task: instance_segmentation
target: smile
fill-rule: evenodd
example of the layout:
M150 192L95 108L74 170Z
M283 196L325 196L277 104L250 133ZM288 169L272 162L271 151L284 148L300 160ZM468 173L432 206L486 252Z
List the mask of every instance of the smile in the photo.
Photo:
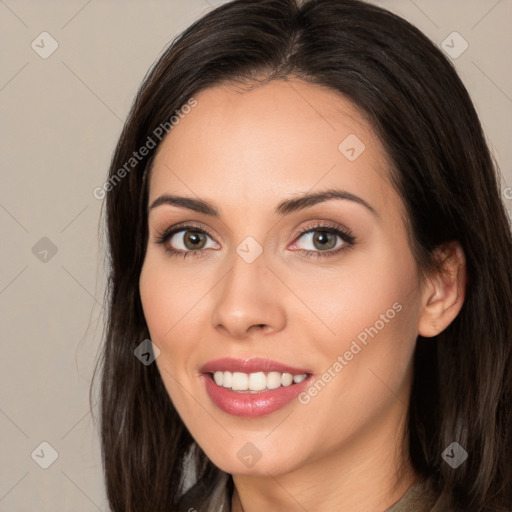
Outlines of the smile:
M276 389L282 386L286 387L296 383L300 383L307 377L306 373L295 375L288 373L283 373L274 371L269 373L259 372L249 374L240 372L218 371L213 373L213 378L216 384L225 388L231 389L234 391L243 391L256 392L268 389Z
M249 360L240 360L228 358L209 362L201 368L201 376L210 400L220 409L229 415L248 417L256 417L270 414L284 407L300 394L309 384L313 378L312 373L307 370L295 368L287 365L266 359L257 358Z

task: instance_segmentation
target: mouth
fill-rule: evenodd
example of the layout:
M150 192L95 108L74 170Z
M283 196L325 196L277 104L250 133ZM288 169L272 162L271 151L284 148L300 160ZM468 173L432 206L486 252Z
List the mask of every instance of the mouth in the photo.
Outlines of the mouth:
M281 387L287 387L301 382L311 375L308 373L294 374L286 372L279 372L275 371L267 372L260 371L251 373L224 371L217 371L206 374L219 386L240 393L259 393L263 391L277 389Z
M274 361L260 358L243 360L239 359L226 358L208 362L200 370L202 379L205 385L208 396L217 407L230 415L248 417L256 417L270 414L287 405L303 391L310 384L314 377L311 370L298 368Z

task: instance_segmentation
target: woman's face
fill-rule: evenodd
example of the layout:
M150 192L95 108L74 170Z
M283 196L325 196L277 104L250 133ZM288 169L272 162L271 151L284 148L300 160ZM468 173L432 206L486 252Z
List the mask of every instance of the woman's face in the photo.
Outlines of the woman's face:
M411 362L418 330L422 290L403 220L403 203L389 182L389 165L379 140L353 104L331 90L298 81L276 81L248 90L222 85L198 93L196 106L172 129L157 151L149 187L149 241L140 279L140 294L152 341L161 350L156 362L169 396L193 437L215 464L227 473L252 475L283 474L307 467L330 471L329 464L338 464L340 458L386 464L404 425L412 374ZM175 232L163 243L157 243L159 235L175 227ZM159 200L165 196L179 196L190 201ZM212 210L198 207L198 201L207 202ZM254 357L269 361L247 365ZM317 198L331 189L340 193ZM254 392L242 390L250 384Z

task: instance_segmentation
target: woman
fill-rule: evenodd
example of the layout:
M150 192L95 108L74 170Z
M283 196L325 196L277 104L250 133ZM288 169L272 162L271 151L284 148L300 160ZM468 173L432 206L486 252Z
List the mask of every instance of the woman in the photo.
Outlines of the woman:
M237 0L218 7L188 28L162 55L142 84L114 154L106 187L106 213L111 265L109 315L103 358L101 422L102 450L109 503L113 511L257 511L261 510L356 511L503 511L512 509L512 240L491 157L468 92L443 54L414 26L387 11L356 0Z

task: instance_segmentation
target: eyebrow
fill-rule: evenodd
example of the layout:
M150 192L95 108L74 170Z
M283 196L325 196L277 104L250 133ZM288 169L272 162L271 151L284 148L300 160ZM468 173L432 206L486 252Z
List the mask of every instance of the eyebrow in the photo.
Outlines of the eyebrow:
M320 203L335 199L352 201L366 208L373 214L378 216L376 210L366 201L360 197L344 190L336 189L330 189L317 193L306 193L294 198L288 199L279 203L275 209L275 215L282 216L308 208ZM173 195L164 194L155 199L149 207L149 211L161 205L166 204L199 212L217 218L221 217L216 207L205 200Z

